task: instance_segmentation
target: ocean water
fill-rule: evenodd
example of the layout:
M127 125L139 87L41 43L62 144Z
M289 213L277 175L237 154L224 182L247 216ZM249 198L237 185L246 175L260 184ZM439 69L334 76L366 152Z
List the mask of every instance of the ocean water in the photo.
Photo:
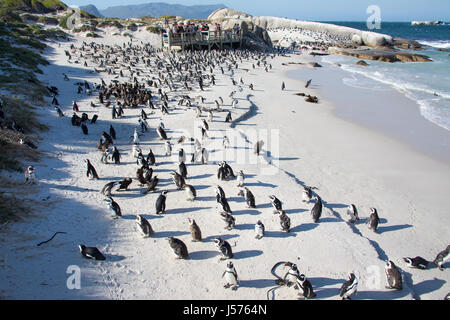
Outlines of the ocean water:
M321 61L326 64L340 63L343 70L348 71L348 76L342 81L349 86L362 87L382 90L387 87L392 87L401 92L411 99L416 101L422 116L437 125L450 131L450 22L444 25L422 26L413 26L409 23L382 23L380 30L368 30L365 22L329 22L337 24L368 31L373 31L420 42L426 49L415 52L429 56L433 61L422 63L388 63L373 61L368 61L369 67L356 66L356 58L341 56L324 56ZM437 51L438 48L448 49L448 52Z

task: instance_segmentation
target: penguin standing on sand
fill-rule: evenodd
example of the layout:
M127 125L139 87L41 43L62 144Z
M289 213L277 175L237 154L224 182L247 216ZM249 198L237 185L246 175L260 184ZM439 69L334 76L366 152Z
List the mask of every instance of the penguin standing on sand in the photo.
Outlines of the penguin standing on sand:
M232 214L232 212L228 202L226 198L225 197L221 197L217 200L220 200L218 201L222 208L222 210L226 212L227 213Z
M233 258L233 254L231 246L227 241L220 238L216 238L213 240L217 249L222 253L223 257L220 258L220 260L230 259Z
M355 275L354 273L350 273L347 281L341 286L340 293L340 298L341 296L343 300L351 300L351 295L356 294L357 294L358 280Z
M255 238L258 239L258 240L263 238L264 236L265 231L265 227L263 223L262 223L259 219L255 225Z
M117 202L116 202L110 197L109 197L103 201L105 201L108 202L109 208L113 213L113 217L116 218L118 218L122 216L121 209Z
M178 162L181 163L181 162L185 163L186 161L186 156L185 152L183 148L181 148L178 153Z
M261 152L261 150L264 144L264 141L261 140L257 142L254 147L254 153L259 156Z
M152 150L151 148L147 156L146 160L148 164L148 165L153 166L156 164L155 156Z
M226 117L225 122L228 123L232 122L232 117L231 112L228 112Z
M348 207L347 212L347 213L350 217L350 218L349 222L354 223L359 220L358 213L356 206L353 204L352 204Z
M448 245L447 248L440 252L436 257L433 262L433 263L437 265L440 270L443 271L445 262L450 258L450 245Z
M242 170L240 170L237 177L238 187L243 187L244 185L245 176Z
M110 130L109 128L110 133L110 135L115 141L116 137L116 132L112 125L110 125Z
M169 242L169 244L177 258L178 259L185 259L189 256L187 247L184 243L184 242L179 239L172 237L167 238L167 239Z
M162 191L158 198L157 199L155 207L156 207L156 214L159 215L163 214L165 212L166 208L166 201L167 191Z
M425 270L427 267L429 263L428 261L423 258L419 256L418 256L414 258L406 257L403 258L403 259L407 264L410 268L415 268Z
M375 208L371 208L371 213L368 220L367 224L369 229L376 233L379 221L379 217L376 209Z
M219 202L221 198L225 198L226 200L226 196L224 190L218 185L217 185L215 190L216 194L216 201Z
M302 195L302 201L308 203L311 201L312 197L312 188L307 186L305 186Z
M183 188L185 184L185 181L183 177L181 175L174 171L170 172L171 176L172 174L172 179L175 185L177 186L178 190L184 189Z
M146 183L147 187L147 189L142 193L147 194L156 190L156 186L158 185L159 181L159 179L157 175L154 176L152 180Z
M279 213L282 209L282 204L281 202L276 196L272 195L268 197L270 198L273 208L274 206L274 214L275 214Z
M88 159L85 160L87 167L86 176L90 179L94 179L98 180L99 178L98 174L97 174L96 170L93 165L92 165Z
M245 192L244 193L245 198L246 202L248 208L256 208L255 199L255 198L252 192L246 187L244 187Z
M322 201L320 196L318 196L315 204L311 210L311 215L314 223L317 223L321 216L323 206Z
M141 215L136 215L136 222L139 231L143 237L148 237L155 233L154 232L154 231L147 219L146 219Z
M123 180L119 182L119 188L115 191L127 191L129 186L132 182L132 179L130 178L124 178Z
M172 151L172 147L169 141L166 141L165 144L165 151L166 151L165 155L167 156L171 156Z
M225 278L226 283L223 287L227 289L231 287L232 290L237 290L239 281L237 273L235 268L232 262L230 260L227 264L227 267L222 276L222 278Z
M106 260L103 254L95 247L86 247L85 245L80 244L78 247L82 256L85 258L89 259L98 260Z
M120 160L121 156L119 150L115 146L113 147L112 160L113 160L115 164L120 164Z
M316 297L316 295L313 290L312 284L310 282L303 273L297 279L297 283L300 288L302 289L303 293L302 292L303 299L311 299L315 297Z
M111 197L111 192L112 188L119 185L120 183L115 181L107 183L102 189L101 192L104 196Z
M195 188L191 185L186 184L184 185L184 189L186 192L187 196L187 200L190 201L194 201L197 195Z
M281 212L279 216L281 228L282 231L289 233L290 231L291 222L290 219L282 209Z
M226 212L219 213L224 221L225 221L226 225L224 228L225 229L231 231L235 226L235 218L230 214Z
M201 151L201 163L203 164L207 164L208 162L208 150L206 148L202 148Z
M181 176L186 179L187 177L187 170L186 166L184 162L180 162L182 163L179 163L179 171Z
M281 87L281 90L284 91L285 89L285 84L283 80Z
M163 127L161 127L161 125L157 128L157 132L161 140L167 140L167 135Z
M36 178L35 170L34 166L28 166L25 172L25 183L28 184L33 184L35 182Z
M386 264L385 267L385 272L388 285L386 288L389 289L403 290L402 281L402 277L400 272L397 267L393 262L389 260Z
M291 263L287 263L283 266L289 266L290 268L286 274L283 279L283 282L289 287L293 286L294 285L296 289L296 287L298 277L299 279L300 273L296 264Z
M188 218L189 223L189 227L191 234L193 243L194 242L201 242L202 240L201 230L200 229L196 223L194 219Z

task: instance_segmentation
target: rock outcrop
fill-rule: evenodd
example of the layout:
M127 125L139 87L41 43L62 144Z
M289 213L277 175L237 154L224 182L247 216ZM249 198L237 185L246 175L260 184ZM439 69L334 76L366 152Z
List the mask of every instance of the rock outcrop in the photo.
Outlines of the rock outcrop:
M425 62L432 61L430 58L424 55L399 50L388 47L370 48L348 49L342 48L332 47L328 49L328 53L334 54L338 54L348 56L352 56L360 59L387 62Z

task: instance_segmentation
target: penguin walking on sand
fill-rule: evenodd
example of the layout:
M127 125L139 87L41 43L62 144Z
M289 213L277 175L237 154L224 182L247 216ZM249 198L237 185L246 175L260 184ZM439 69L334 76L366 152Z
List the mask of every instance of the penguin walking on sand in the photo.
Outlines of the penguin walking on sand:
M85 161L87 165L87 169L86 174L87 177L92 180L93 179L98 180L99 178L99 177L96 170L93 165L92 165L88 159L85 160Z
M220 197L218 200L218 202L221 206L223 211L225 211L227 213L232 214L232 212L228 202L226 198L224 197Z
M168 139L167 136L166 132L162 126L161 125L157 128L157 132L161 140L166 140Z
M180 162L182 163L179 163L179 171L181 176L186 179L187 177L187 168L184 162Z
M226 212L221 212L220 214L223 220L224 220L226 224L227 225L223 228L229 231L231 231L235 226L235 218L230 214Z
M258 239L258 240L263 238L265 233L265 227L263 223L262 223L259 219L255 225L255 238Z
M116 132L112 125L110 125L110 130L109 128L110 133L110 135L115 141L116 137Z
M213 240L217 249L221 252L222 256L220 259L220 260L224 260L233 258L233 254L231 246L227 241L220 238L216 238Z
M281 228L282 231L289 233L290 231L291 222L290 219L283 210L282 210L279 216Z
M225 278L225 282L224 288L228 289L230 286L233 291L237 290L239 282L237 273L235 268L232 262L230 260L227 264L227 267L222 276L222 278Z
M443 271L445 262L450 258L450 245L448 245L447 248L440 252L436 257L433 262L433 263L437 265L440 270Z
M264 141L260 140L261 141L256 142L254 146L254 153L259 156L261 152L261 150L264 144Z
M155 205L156 209L156 214L159 215L165 213L166 209L166 203L167 191L162 191L160 195L158 197Z
M130 178L125 178L119 182L119 189L118 187L116 191L127 191L129 186L132 182L132 179Z
M311 215L314 223L317 223L321 216L323 206L322 201L320 196L317 196L317 200L315 204L311 210Z
M191 185L186 184L184 185L184 189L186 192L187 196L187 200L190 201L194 201L196 198L197 194L195 188Z
M368 220L367 224L369 229L376 233L379 222L379 217L376 209L375 208L371 208L371 213Z
M177 258L178 259L184 259L188 258L189 255L187 247L184 243L184 242L179 239L172 237L167 238L167 239L169 242L169 244Z
M147 194L156 190L156 186L158 185L159 181L159 179L157 175L154 176L152 180L146 183L147 187L147 189L142 193Z
M403 258L404 262L411 268L415 268L423 270L427 269L429 262L423 258L419 256L418 256L414 258L406 257Z
M175 171L170 172L170 174L171 176L172 174L172 179L175 185L177 186L178 190L184 189L183 188L185 184L185 179L179 174Z
M354 223L359 220L358 213L356 206L353 204L351 204L347 209L347 213L350 217L350 218L349 222Z
M165 144L165 155L167 156L171 156L172 151L172 147L169 141L166 141Z
M189 223L189 227L193 242L202 242L202 236L200 228L199 228L194 219L188 218Z
M232 121L232 116L230 110L227 114L225 121L227 123L233 122Z
M152 150L151 148L147 156L146 160L149 166L153 166L157 163L156 162L155 156Z
M228 137L226 136L224 136L222 142L223 148L225 149L229 148L230 142Z
M186 161L186 156L185 152L183 148L180 148L179 152L178 153L178 162L181 163L183 162L184 164Z
M216 195L216 200L219 204L221 198L225 198L226 200L226 196L224 191L218 184L215 189Z
M35 169L34 166L28 166L25 172L25 184L34 184L34 183L36 179Z
M272 195L268 197L269 198L271 202L274 209L275 209L273 213L275 214L279 213L282 209L282 204L281 202L276 196Z
M108 198L104 200L104 201L108 202L109 208L113 213L113 217L117 219L118 218L122 216L121 209L118 203L114 201L112 197L108 197Z
M301 288L303 292L302 295L303 299L311 299L315 297L316 297L316 295L313 290L312 284L310 282L303 273L297 279L297 285Z
M354 273L350 273L347 281L342 284L340 291L340 297L342 297L342 300L351 300L351 296L354 294L357 294L358 280L355 275Z
M136 223L138 227L138 229L140 233L143 237L148 237L155 233L151 225L147 219L146 219L141 215L136 215Z
M255 199L255 198L252 192L246 187L244 187L243 191L241 188L241 191L239 195L243 195L245 197L246 205L247 203L247 208L256 208Z
M86 247L85 245L81 244L77 246L78 247L82 256L85 258L95 260L106 260L105 256L100 252L100 250L95 247Z
M403 288L402 281L402 277L400 272L394 262L388 260L385 266L385 272L388 285L389 286L386 286L387 289L391 289L402 290Z

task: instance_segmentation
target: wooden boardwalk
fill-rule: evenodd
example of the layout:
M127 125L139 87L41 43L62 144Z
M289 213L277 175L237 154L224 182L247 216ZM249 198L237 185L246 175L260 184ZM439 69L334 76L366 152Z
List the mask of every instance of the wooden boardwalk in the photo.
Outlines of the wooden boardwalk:
M171 51L174 47L179 50L203 50L207 49L209 51L213 49L223 49L224 47L235 48L242 48L242 31L235 33L231 31L201 31L194 33L180 33L174 34L171 32L162 34L161 37L162 49Z

